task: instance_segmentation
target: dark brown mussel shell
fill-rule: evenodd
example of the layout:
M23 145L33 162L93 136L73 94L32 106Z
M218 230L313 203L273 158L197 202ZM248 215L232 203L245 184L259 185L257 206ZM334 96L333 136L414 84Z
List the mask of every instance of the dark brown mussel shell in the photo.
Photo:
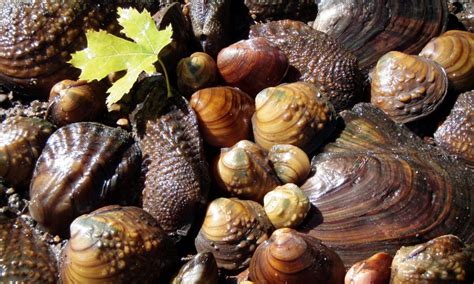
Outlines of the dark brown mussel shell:
M89 214L83 215L74 220L70 227L70 239L62 252L60 272L62 283L157 283L177 261L177 251L173 242L160 227L154 218L139 207L123 207L114 205L101 208Z
M318 15L313 24L314 28L327 34L335 39L354 54L359 60L359 67L366 72L376 63L381 56L390 51L395 50L410 54L419 52L427 42L444 31L447 21L447 5L445 0L411 0L407 1L391 0L322 0L318 6Z
M65 126L56 131L48 140L44 149L39 158L35 168L30 186L30 201L29 210L32 217L49 231L58 234L65 233L70 223L79 215L90 212L104 204L117 203L131 203L138 195L133 189L133 185L140 173L141 154L138 146L127 132L121 129L109 127L98 123L90 122L80 122Z
M374 255L369 258L356 263L352 266L346 274L345 279L345 284L384 284L389 283L390 279L391 271L391 266L393 257L386 253L382 252Z
M409 283L435 283L439 284L450 283L454 284L459 283L473 283L474 279L474 255L472 249L468 249L459 238L453 235L444 235L419 245L400 248L393 259L390 283L396 284Z
M36 161L40 155L43 148L48 138L53 132L55 128L52 124L47 121L38 118L18 117L12 117L7 119L0 124L0 176L4 181L13 186L24 188L28 188L35 165Z
M417 120L428 115L436 110L442 103L448 91L448 78L445 71L440 65L433 61L419 56L414 56L395 51L390 51L379 59L372 73L371 92L371 103L383 110L393 121L404 123Z
M171 284L218 284L218 270L216 261L212 253L209 252L197 253L191 260L190 260L184 264L178 273L178 275L172 280Z
M380 251L393 254L401 245L411 245L445 234L455 234L468 243L474 241L473 225L474 221L474 177L467 167L425 143L403 126L395 123L381 111L369 104L358 104L350 111L340 112L346 126L334 142L326 145L319 155L313 157L311 177L301 187L313 206L300 229L319 239L339 254L347 267Z
M75 79L79 74L79 70L66 63L70 58L70 54L86 46L85 32L90 29L104 29L115 33L119 31L116 19L116 8L130 6L141 9L146 8L152 12L159 6L152 1L144 0L125 1L121 0L95 2L86 0L66 1L48 0L50 1L13 1L3 2L0 6L0 80L11 87L21 89L28 92L33 96L46 96L54 84L64 79Z
M342 261L336 253L321 243L321 241L309 235L304 234L288 228L284 228L274 231L271 237L257 248L252 258L249 269L250 273L249 278L257 283L301 283L306 281L308 283L319 283L336 284L343 283L345 272L344 266Z
M302 22L287 20L275 21L264 24L258 24L251 27L250 37L263 37L267 39L285 53L289 60L290 66L287 77L291 80L299 80L312 83L319 87L322 92L326 93L329 99L332 103L337 111L348 108L361 99L362 83L361 77L356 57L342 48L336 41L327 35L310 27Z
M249 12L257 21L283 19L292 19L304 21L313 20L317 13L317 2L313 0L245 0L244 3L248 8Z
M438 146L459 157L467 163L474 167L474 91L473 91L460 94L456 102L449 115L443 123L436 131L433 135Z
M209 176L203 150L203 142L198 130L198 121L194 112L185 99L176 93L171 99L166 99L167 91L163 77L152 75L135 84L133 92L134 96L145 97L144 102L139 104L132 114L131 118L134 134L139 143L143 156L144 189L143 194L143 208L156 218L161 227L170 235L177 238L187 235L195 219L195 215L207 198L207 190L209 182Z
M0 283L57 283L57 266L55 257L40 234L31 226L31 221L25 216L21 216L17 218L9 218L2 214L0 216Z

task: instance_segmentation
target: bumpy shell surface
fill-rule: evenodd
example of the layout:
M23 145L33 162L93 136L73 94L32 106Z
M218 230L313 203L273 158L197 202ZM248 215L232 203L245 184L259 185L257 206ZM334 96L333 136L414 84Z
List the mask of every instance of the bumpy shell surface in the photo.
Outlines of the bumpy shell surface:
M219 72L226 83L239 88L253 97L264 88L276 86L280 83L286 74L289 66L287 57L280 49L270 44L270 42L264 38L254 38L240 41L222 49L217 56L217 65Z
M450 86L458 92L471 91L474 87L474 58L474 34L468 32L452 30L445 33L439 37L432 39L423 49L420 53L421 56L428 58L437 62L445 69L450 81Z
M0 282L5 283L57 283L57 275L56 260L43 239L41 238L40 234L35 231L24 217L19 217L15 219L10 219L2 215L0 219Z
M104 204L130 202L138 194L133 191L133 183L138 177L140 168L141 154L138 146L126 131L91 122L81 122L67 125L56 131L48 140L44 149L39 158L34 171L30 187L30 200L29 211L32 217L51 232L58 234L66 232L69 225L76 217L82 214L91 212Z
M395 50L410 54L419 52L428 41L442 33L447 21L447 5L445 0L411 0L407 1L389 0L322 0L318 6L318 15L313 24L314 28L325 33L334 38L355 55L359 60L359 65L361 69L367 72L378 60L381 56L390 51Z
M244 3L248 8L251 15L256 18L257 21L272 19L295 19L305 21L313 20L317 13L317 6L315 0L245 0Z
M236 88L220 86L222 87L217 87L202 89L193 94L190 101L191 106L196 113L199 125L200 132L206 142L212 146L221 147L229 147L241 140L250 139L252 133L251 118L255 110L254 100L250 96Z
M285 53L289 60L290 66L287 77L293 80L299 80L312 83L316 85L324 92L328 94L329 99L333 104L337 111L350 107L356 102L360 100L362 82L356 57L346 51L334 40L327 35L312 28L302 22L287 20L270 22L265 24L258 24L251 27L250 37L265 37L273 44Z
M331 134L335 127L335 118L336 114L333 107L319 89L309 83L301 82L284 84L262 90L257 96L255 100L256 108L252 121L253 131L256 143L268 151L273 145L280 144L290 144L299 147L307 153L311 153Z
M279 144L271 147L268 156L269 161L270 159L271 164L277 175L283 184L289 183L293 183L299 185L303 183L306 179L310 171L310 163L309 159L307 155L304 151L297 147L292 145L286 144Z
M380 251L393 253L402 245L409 245L441 235L451 233L468 242L474 241L474 232L471 227L474 222L473 174L462 164L443 155L432 147L427 145L402 125L397 125L382 112L369 104L358 104L352 110L340 113L345 122L345 127L335 142L329 144L312 161L312 175L301 187L315 208L311 210L300 229L320 239L339 254L347 267Z
M345 271L344 266L338 255L315 238L298 232L292 229L286 228L275 230L270 239L260 245L255 252L252 258L249 269L250 273L250 279L258 283L299 283L307 281L309 283L321 283L334 284L343 282Z
M404 123L416 120L429 114L436 110L442 102L448 91L448 79L444 70L441 66L433 61L417 56L408 55L400 52L391 51L380 58L372 74L371 93L371 102L385 112L395 121Z
M458 237L451 235L444 235L422 244L408 247L402 247L395 256L392 264L391 283L395 284L408 283L471 283L474 279L474 261L472 257L472 251L467 250L464 244Z
M204 222L195 241L195 245L198 252L204 252L208 251L212 253L216 259L218 267L228 270L236 270L244 268L248 266L253 253L258 245L265 241L270 235L273 228L261 205L252 201L246 201L235 199L218 198L209 204Z
M212 253L208 252L202 252L204 253L199 253L195 256L182 267L178 273L178 275L173 279L172 284L218 284L218 271L217 264L215 258Z
M0 177L12 186L16 186L24 188L28 187L36 162L48 138L53 132L55 128L51 123L37 118L17 117L13 117L7 119L0 124Z
M474 166L474 91L460 94L450 114L443 123L437 130L434 135L435 141L439 146L447 151L460 157L469 164Z
M212 57L205 53L201 52L195 52L189 57L184 58L179 61L177 68L177 82L179 90L185 94L191 94L201 89L212 86L216 82L218 72L216 63Z
M66 1L49 0L47 1L13 1L3 2L0 9L0 80L14 87L18 87L30 92L31 95L39 95L46 96L54 84L64 79L73 79L79 75L79 70L66 63L70 58L70 54L85 47L86 43L85 32L89 29L103 29L113 32L118 32L118 26L116 20L116 7L134 7L140 9L146 8L150 11L155 11L158 4L151 1L140 0L126 1L122 0L106 1L94 1L82 0Z
M264 209L268 217L276 229L285 227L292 228L296 228L305 218L310 208L310 203L304 192L297 186L294 184L288 183L284 185L276 187L275 189L267 193L264 198Z
M390 282L391 269L390 268L392 263L393 257L386 253L381 252L376 254L365 260L355 263L349 270L346 274L345 279L345 284L364 284L368 283L373 284L385 284Z
M227 194L238 197L242 199L248 199L261 202L266 193L272 190L281 183L278 179L263 151L259 146L247 140L244 140L239 142L231 148L221 149L221 153L215 166L214 173L218 186Z
M70 225L71 238L63 250L61 265L61 279L63 283L128 283L132 282L149 283L154 283L177 262L177 253L173 242L159 226L152 216L140 208L134 207L122 207L114 205L101 208L91 213L78 218Z
M176 95L170 100L166 100L166 87L163 78L155 75L144 79L134 90L135 96L146 96L145 102L139 105L133 114L132 121L134 132L139 142L143 155L144 188L143 193L143 208L158 220L161 227L170 235L179 238L188 234L198 209L206 199L209 177L203 151L203 142L199 134L197 118L189 104L183 97Z

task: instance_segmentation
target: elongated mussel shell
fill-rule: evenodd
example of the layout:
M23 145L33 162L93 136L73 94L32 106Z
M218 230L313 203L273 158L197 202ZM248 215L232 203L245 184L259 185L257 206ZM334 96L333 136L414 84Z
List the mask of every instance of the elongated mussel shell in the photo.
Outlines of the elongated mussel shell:
M327 145L312 161L312 175L301 187L314 206L301 226L301 230L320 239L339 254L347 267L382 250L392 254L402 245L411 245L444 234L455 234L468 243L474 241L474 232L471 227L474 222L474 201L473 195L474 178L467 168L453 159L444 155L418 138L402 125L397 125L382 112L369 104L358 104L350 111L341 112L346 125L336 141Z
M250 273L249 276L251 280L260 283L299 283L302 281L310 281L307 283L320 283L335 284L343 282L345 271L343 263L337 254L312 236L300 233L292 229L284 228L274 231L270 239L261 244L257 249L252 258L249 269Z
M140 149L129 134L123 130L92 122L82 122L67 125L59 129L49 138L45 147L39 158L34 171L30 187L30 195L31 199L29 210L32 217L51 232L59 234L66 232L69 225L78 215L88 213L104 204L130 202L136 197L137 193L133 191L133 183L139 175L141 159Z
M177 261L177 252L173 242L159 226L152 216L140 208L134 207L123 207L114 205L101 208L89 214L83 215L76 219L70 226L70 240L64 248L62 254L61 269L61 279L63 283L129 283L133 282L146 283L156 283Z
M472 283L474 280L474 256L471 251L467 248L459 238L453 235L444 235L419 245L407 247L403 247L398 251L393 260L392 267L391 279L390 283L396 284L407 283Z
M55 128L51 123L37 118L19 117L6 118L0 125L0 177L12 186L15 186L27 188L29 184L35 165L36 161L40 155L48 137L52 134Z
M335 127L335 120L336 114L333 107L319 89L309 83L301 82L292 83L264 89L257 96L255 100L256 108L252 121L253 131L256 143L268 151L273 145L280 144L290 144L299 147L307 153L310 153L320 146L327 137L331 134Z
M297 185L301 185L306 179L310 171L310 161L307 155L304 151L297 147L289 144L278 144L271 147L268 154L268 159L270 160L271 164L277 175L283 184L289 183L293 183Z
M30 222L23 216L16 218L9 218L0 214L0 282L5 283L57 283L57 273L56 260L41 235L32 228Z
M79 70L66 63L70 58L70 54L86 46L85 32L89 29L105 29L111 32L118 32L118 26L116 20L116 8L130 6L141 9L146 8L152 12L159 6L151 1L140 0L126 1L122 0L104 1L97 3L86 0L69 1L65 2L53 0L46 1L13 1L3 2L0 8L0 80L15 88L21 88L36 96L41 95L46 96L54 84L64 79L75 79L79 74Z
M200 133L205 141L212 146L221 147L229 147L241 140L250 139L252 135L251 118L255 110L254 100L250 96L236 88L222 86L210 88L202 89L193 94L190 101L191 106L195 112L198 120Z
M443 68L438 64L433 61L418 56L414 56L395 51L391 51L380 58L372 73L371 94L371 103L383 110L388 116L397 122L405 123L416 120L429 114L436 110L439 105L443 102L448 90L448 78Z
M261 205L253 201L246 201L235 199L218 198L209 204L204 222L195 241L195 245L198 252L212 252L217 262L218 267L228 270L236 270L246 268L249 264L253 253L258 245L268 239L273 228L264 211Z
M288 20L282 20L280 21L275 21L264 24L258 24L251 27L250 37L265 37L273 44L285 53L289 60L290 66L287 77L293 80L298 80L312 83L319 87L327 95L337 111L350 107L356 102L360 100L362 83L357 60L352 54L344 50L336 41L325 34L313 29L309 26L301 22Z
M435 141L440 147L455 155L456 155L469 164L474 166L474 91L460 94L450 114L443 123L436 131L434 134Z
M318 15L313 24L314 28L325 33L334 38L358 58L360 68L366 72L376 63L381 56L390 51L395 50L410 54L419 52L428 41L442 33L446 25L447 19L447 5L445 0L411 0L407 1L389 0L321 0L318 6Z
M474 80L472 79L474 76L474 34L463 31L452 30L445 33L438 37L431 40L423 49L419 55L428 58L437 62L445 69L450 81L450 87L451 87L458 92L464 92L474 89Z
M171 283L174 284L218 284L218 271L217 264L215 258L212 253L208 252L204 252L197 254L183 266L178 273Z
M258 21L273 19L273 20L280 19L292 19L304 21L313 20L317 13L317 6L315 0L245 0L244 3L248 8L251 15Z
M266 193L272 190L281 183L278 179L263 151L259 146L247 140L242 140L230 148L223 148L216 164L214 167L214 175L218 185L222 191L232 196L238 197L242 199L248 199L261 202Z

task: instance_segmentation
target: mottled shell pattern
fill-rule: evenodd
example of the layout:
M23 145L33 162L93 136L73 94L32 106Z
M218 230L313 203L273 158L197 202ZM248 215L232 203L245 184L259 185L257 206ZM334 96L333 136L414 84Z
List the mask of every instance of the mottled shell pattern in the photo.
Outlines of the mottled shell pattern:
M195 52L189 56L180 60L177 66L177 82L178 88L184 95L190 95L199 90L208 87L212 87L216 81L218 72L216 63L213 58L206 53L202 52Z

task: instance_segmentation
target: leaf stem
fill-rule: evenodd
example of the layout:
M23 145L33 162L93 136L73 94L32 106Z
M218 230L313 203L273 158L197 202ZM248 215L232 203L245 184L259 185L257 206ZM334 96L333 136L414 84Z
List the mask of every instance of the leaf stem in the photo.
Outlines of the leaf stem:
M169 82L169 78L167 72L167 71L164 64L159 57L160 56L156 56L158 57L158 61L161 66L163 70L163 73L165 77L166 84L167 90L167 94L168 98L173 96L172 92L171 91L171 87Z

